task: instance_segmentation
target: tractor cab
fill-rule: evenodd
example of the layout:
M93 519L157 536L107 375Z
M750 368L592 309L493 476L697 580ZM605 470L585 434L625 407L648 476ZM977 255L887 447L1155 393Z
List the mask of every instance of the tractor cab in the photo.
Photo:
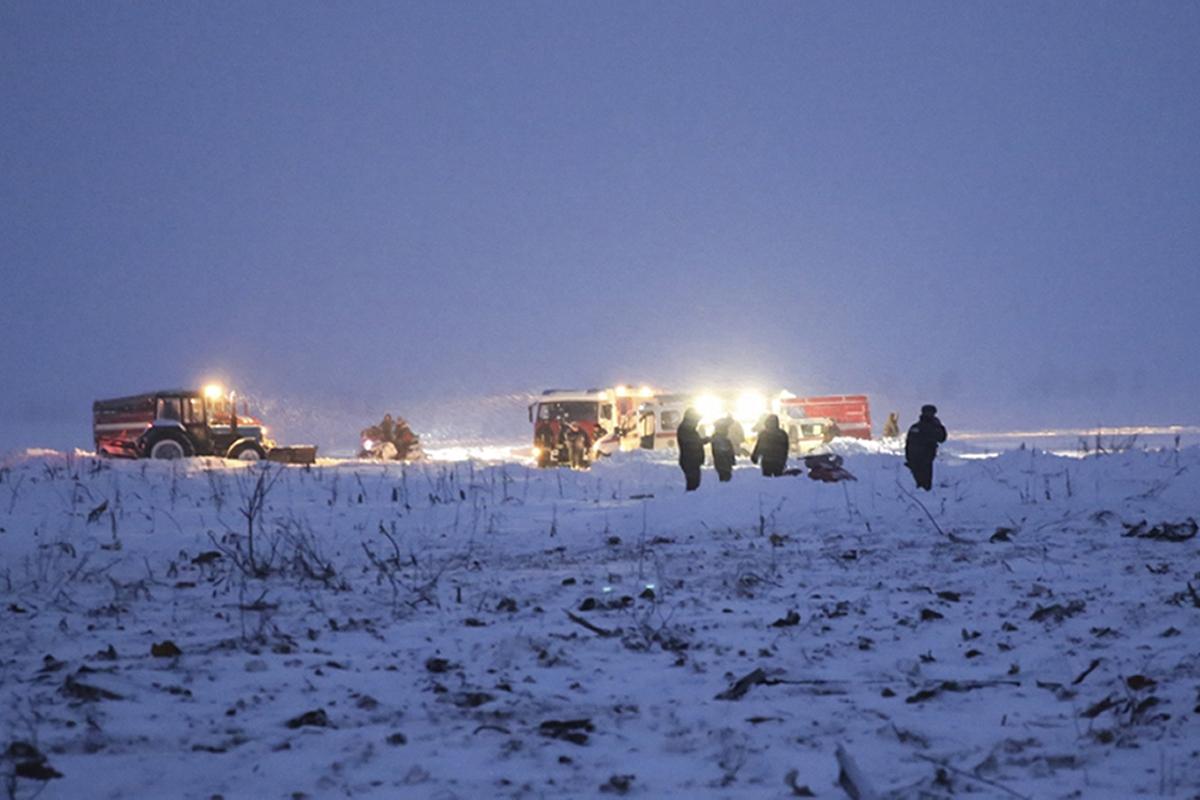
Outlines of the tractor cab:
M262 423L248 415L245 402L239 416L235 394L210 385L202 390L165 390L126 397L95 401L93 405L93 428L96 451L102 455L139 458L174 459L195 456L215 456L243 460L259 460L265 458L273 446Z

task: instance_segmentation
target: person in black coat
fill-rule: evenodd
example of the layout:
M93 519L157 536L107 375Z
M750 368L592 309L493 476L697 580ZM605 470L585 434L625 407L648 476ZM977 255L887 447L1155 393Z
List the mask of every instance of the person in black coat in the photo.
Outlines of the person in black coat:
M701 480L701 468L704 462L704 447L710 440L701 435L697 427L700 417L696 409L688 407L676 431L677 442L679 451L679 463L685 477L686 491L693 491L699 487Z
M919 420L908 429L905 446L906 465L912 474L917 487L928 491L932 489L933 463L937 454L939 444L945 442L947 437L946 429L937 417L937 408L932 405L923 405Z
M718 423L726 426L728 433L728 437L734 449L735 454L748 455L748 451L742 448L746 438L745 432L743 427L731 414L727 413Z
M752 463L759 464L761 459L761 467L762 475L766 477L774 477L783 475L786 465L789 452L789 438L786 432L781 429L778 416L774 414L770 414L765 418L762 429L759 433L751 458Z
M591 445L591 439L586 429L582 427L578 421L573 420L568 425L564 436L568 452L571 469L579 470L586 469L588 465L588 455Z
M710 445L715 469L721 482L729 482L732 477L732 470L736 460L736 450L730 434L730 418L726 417L714 423L714 430Z

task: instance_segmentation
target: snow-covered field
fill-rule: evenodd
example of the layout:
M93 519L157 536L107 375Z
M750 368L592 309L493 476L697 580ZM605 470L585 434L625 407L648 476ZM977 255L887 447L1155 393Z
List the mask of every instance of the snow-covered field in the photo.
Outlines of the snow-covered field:
M939 462L935 492L916 496L898 457L882 451L846 457L858 481L824 485L799 476L767 480L744 468L725 486L708 470L700 491L687 496L675 466L632 454L587 472L537 471L516 463L451 462L402 467L351 461L301 468L219 462L135 463L47 453L10 457L0 468L0 773L8 797L333 797L844 797L838 763L884 797L1200 797L1200 539L1187 519L1200 517L1200 447L1067 459L1028 449L993 458Z

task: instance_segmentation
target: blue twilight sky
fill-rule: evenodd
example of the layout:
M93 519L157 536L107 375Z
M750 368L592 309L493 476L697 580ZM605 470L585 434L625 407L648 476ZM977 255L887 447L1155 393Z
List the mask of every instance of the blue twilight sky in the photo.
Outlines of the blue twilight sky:
M1200 2L1089 2L249 3L9 2L0 7L0 447L87 445L90 399L223 376L275 402L325 415L425 408L557 386L649 381L677 387L758 384L804 391L870 391L881 413L937 401L951 426L992 429L1033 424L1199 423L1200 215Z

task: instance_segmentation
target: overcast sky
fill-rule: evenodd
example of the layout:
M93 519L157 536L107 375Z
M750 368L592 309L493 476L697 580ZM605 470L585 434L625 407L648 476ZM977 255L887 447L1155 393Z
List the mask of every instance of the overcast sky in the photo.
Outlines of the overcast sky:
M311 409L400 410L559 386L648 381L686 389L727 384L872 394L878 417L893 407L910 419L921 402L937 402L951 427L1200 422L1200 101L1200 2L803 3L92 3L6 2L0 9L0 447L87 445L91 399L219 377Z

